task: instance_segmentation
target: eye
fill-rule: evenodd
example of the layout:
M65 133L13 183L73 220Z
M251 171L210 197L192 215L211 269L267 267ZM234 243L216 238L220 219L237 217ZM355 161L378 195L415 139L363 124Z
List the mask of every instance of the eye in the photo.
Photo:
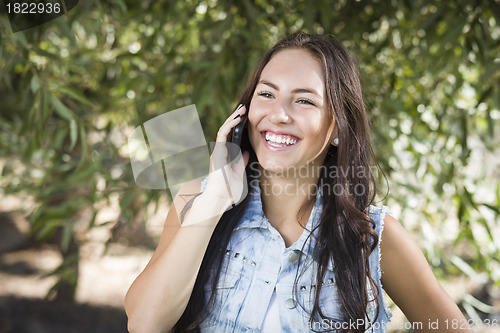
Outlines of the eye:
M310 105L315 106L316 106L315 103L314 103L310 100L302 98L303 99L299 99L297 102L297 103L302 104Z
M262 92L256 93L260 96L262 96L266 98L273 98L274 96L269 92L263 91L265 92Z

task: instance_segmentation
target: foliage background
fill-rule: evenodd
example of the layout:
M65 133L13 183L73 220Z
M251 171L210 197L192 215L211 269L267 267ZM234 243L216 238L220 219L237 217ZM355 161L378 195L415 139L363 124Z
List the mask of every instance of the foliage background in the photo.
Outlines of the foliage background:
M23 209L29 215L32 236L40 242L56 241L64 260L55 273L60 281L49 293L50 298L71 301L77 284L79 251L90 230L119 222L100 219L100 211L112 202L119 202L120 220L135 226L148 219L146 207L167 196L165 192L144 190L134 184L126 144L127 136L133 128L162 113L190 104L196 104L208 142L213 138L219 126L230 112L252 68L262 54L277 40L300 29L313 33L334 34L356 55L363 73L363 81L377 159L389 180L389 194L381 190L380 196L419 243L438 277L444 281L465 277L487 292L500 286L500 226L499 137L500 115L500 6L496 0L470 1L293 0L181 1L83 0L68 14L46 24L18 33L12 33L5 15L0 17L0 157L3 161L0 178L2 195L15 195L29 202ZM469 293L462 293L458 299L466 314L476 320L487 318L493 310L488 297L481 300Z

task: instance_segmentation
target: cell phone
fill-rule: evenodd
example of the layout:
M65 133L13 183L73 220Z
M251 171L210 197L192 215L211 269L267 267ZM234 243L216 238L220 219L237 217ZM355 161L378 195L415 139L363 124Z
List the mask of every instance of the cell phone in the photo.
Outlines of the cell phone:
M245 105L246 110L245 114L241 116L241 120L233 129L231 135L231 142L237 146L237 147L241 147L241 143L245 127L247 126L248 114L248 105ZM229 151L231 160L234 160L238 153L238 148L237 150L234 146L229 149Z
M244 115L241 116L241 120L233 129L231 141L235 144L239 146L241 146L241 142L243 135L244 128L246 127L248 110L247 110Z

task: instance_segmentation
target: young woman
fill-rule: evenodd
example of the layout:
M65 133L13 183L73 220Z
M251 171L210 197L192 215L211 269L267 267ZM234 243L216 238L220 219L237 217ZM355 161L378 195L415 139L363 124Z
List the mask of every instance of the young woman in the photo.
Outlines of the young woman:
M420 332L472 332L458 308L438 283L422 253L402 227L388 212L387 207L377 208L371 205L375 194L375 181L371 168L372 152L367 121L357 67L344 47L335 39L298 32L279 42L262 57L240 99L240 105L218 130L217 143L226 143L233 129L246 114L249 120L241 145L243 156L224 167L228 153L225 145L217 145L211 158L212 171L206 180L189 182L177 195L169 212L160 242L148 265L131 286L126 298L129 329L132 333L177 332L301 332L323 331L344 332L385 332L391 314L384 301L382 287Z

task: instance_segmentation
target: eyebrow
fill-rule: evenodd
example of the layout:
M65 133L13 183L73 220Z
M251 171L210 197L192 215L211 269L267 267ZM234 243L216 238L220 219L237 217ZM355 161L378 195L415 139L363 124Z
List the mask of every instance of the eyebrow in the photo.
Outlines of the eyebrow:
M319 96L317 97L321 97L321 96L316 90L309 88L299 88L292 90L292 93L309 93ZM257 83L260 84L264 84L278 91L279 91L279 87L276 85L268 81L264 80L261 80Z

